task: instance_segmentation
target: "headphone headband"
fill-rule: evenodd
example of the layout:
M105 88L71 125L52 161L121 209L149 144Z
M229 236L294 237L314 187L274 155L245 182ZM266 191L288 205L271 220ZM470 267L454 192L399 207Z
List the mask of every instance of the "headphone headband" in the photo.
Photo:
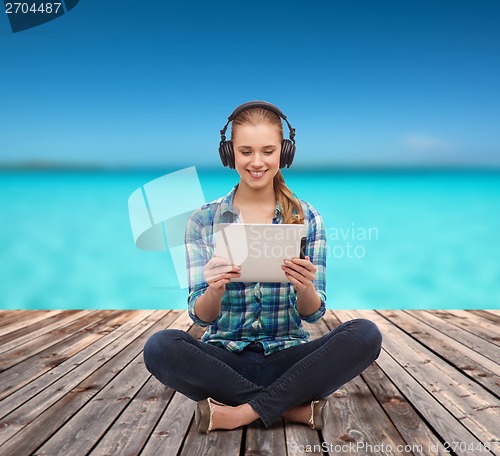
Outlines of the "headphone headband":
M225 133L228 126L230 122L234 120L240 113L248 109L252 108L259 107L270 110L276 114L286 122L288 126L289 130L289 138L295 143L294 137L295 135L295 128L292 128L286 117L278 107L270 103L260 100L255 100L244 103L237 107L229 117L227 122L222 130L220 130L221 138L222 142L226 140Z
M232 140L226 141L225 133L229 123L235 119L240 113L248 109L258 107L266 109L271 111L277 115L287 123L289 130L289 139L283 139L281 144L280 163L280 168L288 167L292 164L296 149L294 137L295 137L295 129L291 126L286 117L279 108L272 104L261 100L256 100L244 103L237 107L229 117L227 123L220 132L221 136L221 140L219 146L219 154L223 165L235 169L235 159Z

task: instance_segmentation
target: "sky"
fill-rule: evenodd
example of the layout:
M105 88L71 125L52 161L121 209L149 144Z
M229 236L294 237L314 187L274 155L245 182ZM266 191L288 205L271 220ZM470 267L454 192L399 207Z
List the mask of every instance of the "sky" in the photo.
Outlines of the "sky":
M243 102L258 99L278 105L296 130L297 152L294 167L450 165L500 167L500 3L496 0L409 0L251 1L134 2L127 0L81 0L70 12L56 19L29 30L13 33L6 14L0 15L0 163L42 162L112 166L221 166L218 156L219 132L234 109Z

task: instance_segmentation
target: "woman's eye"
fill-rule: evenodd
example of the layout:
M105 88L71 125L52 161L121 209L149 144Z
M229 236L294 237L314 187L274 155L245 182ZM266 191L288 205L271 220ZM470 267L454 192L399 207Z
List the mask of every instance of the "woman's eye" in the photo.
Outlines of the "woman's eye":
M241 154L245 156L249 156L248 155L252 154L252 151L241 151ZM263 151L263 154L266 155L271 155L274 151L275 150L271 150L269 151Z

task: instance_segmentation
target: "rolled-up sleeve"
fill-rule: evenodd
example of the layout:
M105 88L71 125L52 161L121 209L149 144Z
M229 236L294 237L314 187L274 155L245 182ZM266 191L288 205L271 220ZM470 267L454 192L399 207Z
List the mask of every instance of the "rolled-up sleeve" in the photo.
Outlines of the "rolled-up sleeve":
M306 249L306 255L309 256L310 260L317 268L315 278L313 284L321 302L320 307L317 311L307 317L301 316L303 320L309 323L313 323L319 320L326 312L326 263L327 241L326 231L321 215L310 205L308 205L308 217L308 225Z
M205 280L204 273L204 268L206 264L213 256L213 248L211 240L212 236L211 223L207 223L208 211L201 208L193 212L189 218L187 223L185 237L186 266L189 290L188 299L188 314L195 323L201 326L208 326L216 321L208 322L201 320L196 316L194 309L197 299L204 293L208 286Z

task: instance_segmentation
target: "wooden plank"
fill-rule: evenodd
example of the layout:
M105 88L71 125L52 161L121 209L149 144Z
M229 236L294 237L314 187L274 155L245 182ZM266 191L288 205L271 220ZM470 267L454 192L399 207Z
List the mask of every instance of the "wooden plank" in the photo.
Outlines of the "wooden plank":
M281 420L275 423L268 428L265 427L261 420L256 420L256 421L247 426L246 429L244 456L287 456L288 452L287 453L284 425L283 421Z
M307 426L302 424L286 422L285 427L286 449L289 456L309 455L318 456L322 456L323 452L321 446L321 440L318 432L313 430Z
M388 454L383 451L384 447L402 448L397 454L412 454L404 449L406 444L383 409L374 397L362 377L358 376L345 384L329 397L331 415L322 433L328 447L333 446L335 454L352 454L351 447L344 444L346 438L356 446L356 450L370 454ZM326 333L338 325L339 321L333 321L333 314L330 313L315 325L317 330L321 335ZM313 444L312 449L320 448L316 442L316 448ZM307 439L301 441L311 443ZM377 422L377 426L372 425ZM297 438L295 442L300 442Z
M58 365L45 374L21 388L12 395L0 402L0 418L3 418L17 408L28 401L33 397L39 394L48 387L81 365L88 359L97 354L102 350L113 348L111 344L132 330L145 322L148 324L147 318L157 318L158 312L148 311L133 311L129 320L118 328L79 352L69 359Z
M495 345L500 346L500 325L491 322L471 312L463 310L431 310L426 311L438 317L442 320L450 323L462 328L475 335L482 338Z
M139 454L156 425L175 391L164 386L155 378L151 376L135 398L107 431L101 440L93 450L91 455ZM181 317L168 327L186 330L190 328L189 333L200 332L193 328L200 328L195 325L190 326L192 322L188 317L187 313L183 313ZM129 433L131 428L135 429L134 434Z
M321 455L321 440L318 432L303 424L289 422L285 419L285 436L286 448L288 455L300 455L304 454L311 455ZM313 324L303 322L304 328L309 332L311 336L310 340L314 340L321 337L329 331L329 329L325 323L321 320Z
M496 324L500 324L500 311L490 310L476 309L478 310L470 310L468 311L479 316Z
M149 373L144 365L142 350L143 342L139 352L130 363L124 366L112 380L108 383L90 400L53 436L43 446L37 450L37 454L42 455L65 454L87 454L106 431L114 422L150 377ZM156 331L163 329L165 325L173 328L184 327L185 318L180 318L176 325L173 316L167 320L164 319L156 325ZM99 415L99 420L92 419Z
M412 312L392 311L377 311L383 316L395 324L420 342L426 348L444 358L462 372L466 373L473 378L477 382L494 394L500 395L500 385L499 381L500 373L500 365L487 358L463 344L414 317Z
M168 455L177 455L182 445L185 434L193 417L195 405L195 402L176 392L168 405L167 409L154 429L144 448L140 454L142 456L154 456L163 454Z
M93 456L128 455L138 455L152 432L173 396L174 392L173 390L164 386L155 378L151 376L147 382L141 389L138 394L103 437L90 454Z
M391 379L398 375L405 380L403 384L397 383L399 389L405 393L412 403L416 406L418 400L415 393L408 391L406 385L410 382L409 377L413 377L416 382L411 382L421 399L426 396L417 385L423 388L439 402L428 402L434 406L429 409L419 409L420 412L433 427L439 429L442 415L446 416L446 411L450 412L454 418L450 423L448 419L441 435L446 441L460 441L478 445L480 441L486 442L493 437L492 431L496 422L496 413L490 406L495 399L490 395L486 394L477 384L473 383L457 370L448 367L440 359L418 344L398 328L375 312L366 310L362 313L355 311L334 312L341 321L362 315L376 323L385 337L383 341L384 348L391 356L381 354L377 363ZM399 372L389 360L392 356L403 368ZM461 429L462 424L468 429Z
M10 310L0 309L0 327L10 324L13 321L18 321L19 318L27 319L32 317L26 313L29 311L21 310ZM33 312L37 312L41 313L44 311L30 311Z
M395 427L360 376L358 376L344 385L331 395L329 399L331 416L322 432L325 441L335 446L338 445L340 449L334 453L348 455L352 453L352 446L345 446L345 442L352 442L359 454L388 454L383 448L405 448L405 443ZM402 450L396 453L410 455L411 452Z
M199 434L195 427L193 416L196 403L179 393L174 393L175 407L173 418L171 415L171 404L156 427L150 439L147 443L141 455L172 454L177 454L180 450L182 454L186 454L190 456L193 454L206 454L229 455L233 454L234 447L237 441L238 453L234 453L239 455L239 449L242 433L241 429L230 431L214 431L207 435ZM195 325L193 325L190 331L195 337L199 336L204 330ZM176 424L172 431L172 419L180 420ZM184 436L187 434L185 443L183 444ZM186 311L184 315L189 318Z
M201 435L196 431L194 422L192 422L185 442L181 454L239 454L242 435L246 428L242 428L231 431L214 431L207 436ZM256 422L250 429L245 431L250 433L251 439L246 441L249 446L244 449L251 454L264 454L276 445L276 440L274 441L269 439L270 435L278 435L273 427L266 430L264 435L261 431L265 429ZM177 438L173 436L169 435L167 444L168 454L175 454L179 448L179 443L183 441L180 437L181 431L176 430ZM154 454L158 451L165 451L165 441L159 446L154 446L150 441L143 454ZM156 435L166 438L162 429L166 429L169 427L164 423L158 426L153 435L153 442ZM281 423L281 442L284 443L283 425ZM195 325L196 331L200 336L203 331ZM258 437L266 437L263 439Z
M15 322L24 319L26 320L36 315L40 315L47 312L43 310L33 310L29 311L25 310L20 310L0 309L0 327L9 324L14 321Z
M65 339L47 348L36 355L28 358L9 369L0 373L0 383L2 386L0 393L2 399L18 390L35 379L44 374L101 338L115 327L119 323L123 324L130 315L130 311L108 311L108 314L102 319L97 318L95 322L87 325Z
M6 325L0 326L0 337L5 335L19 330L27 327L43 320L54 317L54 316L63 312L64 311L29 311L25 312L22 312Z
M27 342L20 347L16 347L2 354L0 361L0 373L15 365L32 357L46 349L70 337L76 332L78 332L85 328L89 327L94 323L96 319L104 318L110 315L112 311L99 311L92 315L88 315L70 323L49 333L46 333L34 340Z
M414 336L423 332L433 336L428 338L429 348L434 351L438 352L441 356L450 361L453 354L453 350L460 352L459 356L464 356L474 361L488 372L493 372L496 376L500 376L500 365L496 362L485 356L482 353L472 349L462 340L458 340L446 334L418 318L414 315L414 311L406 311L396 313L396 317L402 322L407 322L413 326L416 333L411 335ZM467 370L466 366L459 369L463 370ZM444 342L444 347L439 342ZM452 348L452 350L446 349L447 347ZM382 310L378 312L384 314ZM434 347L432 344L434 338L434 343Z
M361 374L363 378L367 383L403 438L407 445L411 446L411 451L423 456L448 455L449 453L439 440L439 436L434 434L418 414L406 398L403 397L395 385L375 362Z
M129 362L131 358L141 351L146 337L162 327L173 317L179 315L173 312L168 312L159 322L157 312L141 322L135 327L111 343L103 353L99 352L87 359L85 363L81 364L40 393L5 417L0 424L0 443L9 440L0 447L1 452L16 451L31 453L41 445L65 422L94 395Z
M410 446L412 451L424 456L447 455L448 453L438 439L439 437L433 433L412 406L412 404L405 399L395 385L385 374L378 365L376 361L364 371L361 375L374 395L385 411L404 440L405 444ZM325 317L326 323L332 328L341 323L332 313L328 313Z
M395 360L384 350L377 361L379 365L384 372L398 388L407 401L409 401L420 414L428 425L439 435L439 441L448 442L461 442L465 445L475 448L481 447L481 442L461 423L429 392L423 387ZM471 456L467 449L460 448L455 453L460 456ZM438 445L438 438L430 451L441 451L441 445ZM491 454L486 451L481 454Z
M141 365L140 344L125 354L131 341L138 341L137 333L146 334L143 326L132 325L127 329L110 327L110 321L104 328L112 331L84 348L72 347L69 336L65 354L75 354L0 402L0 416L4 416L4 403L13 422L8 419L0 421L0 443L6 435L8 440L0 447L1 455L31 454L39 448L41 454L98 455L131 454L215 454L219 455L288 454L327 454L320 451L336 443L326 435L313 431L306 426L280 422L267 429L259 422L235 431L215 431L207 436L196 432L193 417L195 403L165 387L149 375ZM441 357L452 362L453 350L445 344L464 347L459 341L407 313L390 319L386 310L377 315L384 321L383 351L376 363L331 396L331 415L327 426L331 425L334 414L343 415L342 401L353 402L362 411L357 417L367 429L382 421L369 413L381 414L384 429L392 429L393 439L387 439L382 430L380 440L371 436L367 439L354 435L370 452L363 452L363 447L356 449L355 454L381 454L375 442L421 445L422 451L414 454L448 454L436 439L479 444L479 440L461 423L476 419L480 428L484 416L480 406L475 417L467 416L467 411L452 414L442 403L444 396L450 401L458 394L457 385L449 383L452 373L457 374L460 387L465 389L469 386L462 381L460 369L449 367ZM316 325L306 325L314 339L339 323L335 315L345 318L362 317L374 320L371 311L329 313ZM186 312L181 312L177 323L199 336L204 329L192 325ZM465 346L465 354L475 353L477 365L481 368L480 358L498 370L498 364ZM437 371L426 366L433 363L442 376L425 380L417 376L416 369L424 370L421 376ZM159 323L160 313L148 313L149 335ZM348 445L352 430L348 427L338 437L341 444ZM464 397L455 408L463 408L462 400L473 409L478 401ZM450 325L452 318L443 319L439 312L426 312ZM88 344L96 334L87 334L79 343ZM487 417L499 417L494 403L486 407L495 412ZM427 353L438 351L440 357L431 360ZM468 393L474 395L485 393L483 388ZM18 421L22 414L29 418L24 424ZM471 454L457 447L457 455ZM11 426L18 426L17 430L3 432ZM458 330L470 333L463 325ZM474 318L485 318L480 314L474 313ZM490 440L499 437L490 432ZM37 363L39 354L31 359ZM345 400L342 394L349 389ZM30 419L31 408L36 410ZM491 429L491 421L484 428ZM45 332L39 327L38 334Z
M197 431L195 424L193 420L180 453L180 456L206 455L207 456L239 456L242 442L243 428L239 428L234 430L216 430L212 431L208 434L202 434ZM194 409L195 403L191 401Z
M35 329L33 324L29 329L31 329L24 335L16 337L8 342L4 341L0 343L0 354L19 346L40 336L46 333L48 333L58 328L66 325L80 318L89 314L92 314L96 311L86 310L81 311L73 311L65 317L60 314L54 315L45 321L41 322L41 326ZM49 319L54 322L49 323Z
M311 340L313 340L321 337L327 333L331 330L331 327L326 324L326 321L324 317L317 322L313 324L308 323L303 321L303 325L305 329L309 332L311 336Z
M393 332L389 341L392 345L391 355L402 363L406 362L406 369L423 385L434 394L437 399L447 408L482 441L487 441L492 438L500 418L499 412L500 408L500 402L496 397L443 360L408 336L402 330L393 331L396 327L375 312L370 312L371 317L386 328L392 327ZM412 311L419 315L421 311Z
M471 432L455 419L451 413L438 402L436 398L413 378L388 352L387 348L389 337L392 333L385 327L379 324L379 327L383 334L383 348L376 362L377 364L398 388L408 401L417 409L424 419L439 435L441 440L450 442L457 441L469 444L480 446L481 442L473 436ZM366 312L359 312L354 315L350 315L347 311L335 311L335 315L343 322L352 318L361 317L370 319L371 315ZM459 451L456 453L461 456L468 456L467 451Z
M115 420L146 382L149 376L142 360L142 352L119 372L117 376L85 403L83 407L74 414L70 418L43 446L37 449L37 455L55 455L59 454L70 455L79 455L88 454Z
M500 363L500 351L496 345L454 325L451 325L437 316L422 310L411 310L411 315L415 317L454 339L466 345L496 363Z

